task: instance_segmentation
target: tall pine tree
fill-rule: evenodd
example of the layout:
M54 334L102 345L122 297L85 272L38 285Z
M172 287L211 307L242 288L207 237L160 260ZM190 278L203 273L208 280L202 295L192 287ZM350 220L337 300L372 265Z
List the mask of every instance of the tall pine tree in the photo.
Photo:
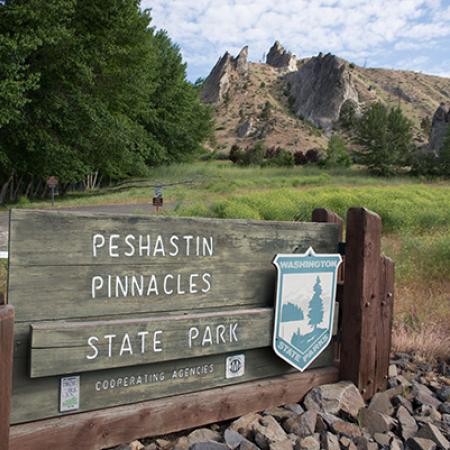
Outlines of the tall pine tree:
M323 320L324 314L324 310L323 301L321 297L322 291L321 283L319 276L317 276L315 284L313 288L313 295L309 304L309 310L308 315L309 321L309 325L314 326L314 331Z
M406 164L410 157L412 150L412 124L410 120L406 118L399 107L389 110L382 103L378 102L371 105L363 115L359 121L357 129L358 140L362 147L358 153L360 162L368 167L371 172L378 175L387 176L393 175L397 172Z

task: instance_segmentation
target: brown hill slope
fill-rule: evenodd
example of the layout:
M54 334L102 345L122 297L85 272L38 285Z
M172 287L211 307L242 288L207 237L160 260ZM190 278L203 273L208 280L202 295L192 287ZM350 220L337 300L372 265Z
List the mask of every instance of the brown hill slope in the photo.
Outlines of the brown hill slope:
M216 122L215 147L226 152L234 142L244 147L263 139L268 146L281 146L293 151L300 150L305 151L312 148L324 148L333 129L322 125L334 122L344 101L349 100L354 101L357 92L357 108L362 111L371 103L379 100L390 106L400 105L407 116L413 121L416 139L420 143L428 142L428 136L420 126L421 120L426 117L430 119L440 103L450 104L450 79L413 72L381 69L369 69L356 66L332 55L325 55L299 60L295 69L291 66L274 67L268 64L254 63L244 64L245 69L236 70L236 62L227 54L225 59L235 62L227 66L221 58L207 80L208 91L203 93L204 99L213 105ZM212 102L207 100L214 97L222 99ZM318 117L323 113L329 117ZM329 111L331 103L333 115ZM214 92L215 86L220 92Z

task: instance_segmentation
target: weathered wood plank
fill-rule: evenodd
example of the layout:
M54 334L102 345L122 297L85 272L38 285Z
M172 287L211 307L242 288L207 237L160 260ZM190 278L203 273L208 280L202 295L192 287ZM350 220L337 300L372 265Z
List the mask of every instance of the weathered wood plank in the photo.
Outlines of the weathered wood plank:
M9 305L0 305L0 450L8 450L10 422L12 386L13 360L13 347L14 325L14 308Z
M323 224L194 219L92 216L84 214L14 210L11 214L11 266L9 284L10 301L15 305L17 322L25 322L49 319L72 319L130 313L166 312L218 307L224 305L240 307L271 306L273 299L275 272L271 262L275 253L304 251L312 244L317 252L335 252L338 240L338 230L334 224ZM122 257L114 257L100 248L96 257L92 248L93 236L100 233L126 236L144 233L159 237L167 244L173 236L193 236L195 231L198 236L211 238L212 256L194 256L180 255L170 257L166 248L166 256L125 257L123 238L112 251L121 253ZM77 239L66 239L73 234Z
M272 341L273 319L273 308L259 308L257 309L191 314L187 316L169 316L109 321L83 322L42 322L32 325L30 374L31 378L84 372L109 368L139 365L258 348L269 347ZM337 334L338 312L336 309L334 320L333 335Z
M130 264L159 264L163 261L193 262L197 259L207 261L212 258L229 259L236 261L243 259L256 261L256 254L273 254L281 251L294 250L299 244L306 248L312 243L319 248L323 246L328 247L330 239L337 240L337 228L330 224L315 224L304 222L284 222L161 217L95 214L54 211L11 210L11 236L10 261L13 266L26 265L55 266L60 265L123 264L123 258ZM129 234L137 238L128 242L139 247L139 236L150 236L151 257L146 252L142 255L137 251L131 256L124 255L130 248L125 239ZM208 252L204 255L203 239L200 240L200 256L197 255L197 237L212 239L212 257ZM95 235L103 235L107 242L96 250L98 254L94 255L93 244ZM121 257L109 257L109 244L111 235L120 235L112 241L117 247L112 250ZM177 237L178 253L170 240L173 236ZM187 253L186 236L191 236L188 255ZM162 243L157 245L158 236L161 236ZM162 245L165 250L165 257L161 249ZM144 238L143 245L149 243ZM159 249L153 257L155 248ZM100 237L96 245L100 245Z
M351 208L348 212L347 219L344 297L342 312L342 322L346 325L341 328L342 342L340 365L340 375L341 379L349 380L355 383L366 399L374 394L376 363L376 347L379 312L379 269L381 238L381 220L379 216L363 208Z
M269 260L257 267L251 265L235 264L195 268L191 266L180 266L175 269L163 267L154 268L140 267L122 267L118 270L111 271L105 266L56 267L52 268L38 267L16 267L11 271L10 284L15 294L18 323L52 319L84 319L133 313L178 312L226 306L247 307L272 305L276 279L276 273ZM102 276L106 285L108 275L119 275L124 282L124 275L128 275L129 285L128 296L108 297L107 286L92 299L92 285L94 276ZM132 295L131 286L131 275L144 275L145 281L144 296ZM197 293L189 294L189 276L195 273L200 274L197 278ZM158 287L158 292L153 291L146 295L152 274L156 276ZM166 288L175 290L172 294L165 294L164 289L164 278L169 273L175 277L166 283ZM205 273L209 274L210 289L205 293L200 290L209 286L200 278ZM183 278L181 285L184 293L177 294L177 274Z
M270 346L273 326L273 309L267 308L199 314L191 314L184 316L143 318L131 320L102 321L75 323L43 323L32 325L30 377L39 377L84 372L109 368L131 366L245 350Z
M332 367L321 369L311 370L304 373L295 373L276 378L213 389L206 391L109 409L15 426L11 428L10 450L22 450L26 449L41 450L60 447L63 441L65 450L95 450L99 448L111 447L140 437L165 434L233 418L248 413L291 402L300 401L311 388L321 384L337 382L338 378L338 370Z
M296 371L275 355L271 348L265 348L238 352L165 362L131 367L117 368L80 374L80 412L90 411L113 406L132 403L191 392L289 373ZM11 423L20 423L63 415L59 410L60 377L47 377L34 379L30 382L26 360L18 361L14 368L13 395ZM245 371L242 376L234 378L226 378L226 357L238 354L245 354ZM332 342L313 364L311 368L323 367L333 365L336 345ZM188 371L188 376L183 375L186 369L204 368L194 375ZM124 386L126 378L128 386ZM136 380L141 377L140 383ZM173 376L175 371L177 376Z
M377 330L376 363L375 392L386 390L388 370L390 358L392 329L394 300L394 289L395 269L394 262L386 256L382 256L380 260L380 297L379 316Z

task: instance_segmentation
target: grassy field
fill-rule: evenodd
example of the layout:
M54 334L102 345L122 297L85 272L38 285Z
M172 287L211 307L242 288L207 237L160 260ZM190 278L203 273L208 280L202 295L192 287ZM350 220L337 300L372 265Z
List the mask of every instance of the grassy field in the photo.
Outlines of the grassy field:
M317 207L330 208L345 218L346 209L353 206L363 206L377 212L383 219L383 251L396 261L395 345L402 350L414 348L424 354L443 354L450 351L450 182L432 182L411 178L386 179L373 177L357 168L324 171L317 168L238 168L227 162L211 161L155 169L148 180L138 180L97 192L70 195L57 201L56 207L81 206L100 204L148 204L153 194L151 185L157 182L172 183L183 181L188 183L165 188L164 197L167 206L162 213L167 215L272 220L310 220L312 210ZM22 202L17 207L48 208L49 202ZM135 213L146 212L147 207L138 206Z

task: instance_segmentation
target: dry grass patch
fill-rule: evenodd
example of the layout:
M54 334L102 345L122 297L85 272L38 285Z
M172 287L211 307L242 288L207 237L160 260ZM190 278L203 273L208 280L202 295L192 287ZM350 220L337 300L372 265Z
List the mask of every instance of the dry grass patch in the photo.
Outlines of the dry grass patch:
M448 327L441 323L430 323L424 324L417 330L413 330L401 322L397 322L394 327L392 338L392 350L395 352L405 352L412 353L416 356L427 361L433 362L439 359L447 360L450 356L450 335Z

